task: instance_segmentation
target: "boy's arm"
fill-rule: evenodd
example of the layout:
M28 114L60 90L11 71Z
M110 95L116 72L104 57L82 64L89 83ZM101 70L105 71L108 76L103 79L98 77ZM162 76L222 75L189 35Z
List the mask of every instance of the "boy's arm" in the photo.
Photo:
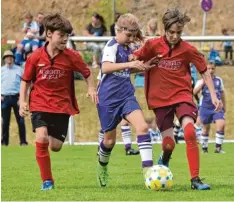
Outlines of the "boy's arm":
M136 69L140 71L144 71L145 70L145 66L143 62L144 61L139 61L138 60L134 61L125 63L120 63L104 62L102 64L102 72L105 74L110 74L110 73L122 70L129 68L132 69Z
M222 91L221 98L224 110L225 112L226 110L226 104L225 93L226 92Z
M88 91L87 96L92 98L90 99L96 104L98 104L99 103L97 95L96 87L94 85L93 77L91 71L90 74L86 79L85 77L85 80L88 86Z
M198 80L193 90L193 94L195 95L199 93L201 90L204 84L204 80L202 79L200 80Z
M207 71L201 74L201 75L204 80L204 81L208 88L210 92L213 105L215 106L215 111L220 111L222 108L223 107L221 101L217 98L213 83L210 73Z
M26 116L29 109L28 110L27 97L27 93L30 86L30 83L27 82L23 80L21 82L20 94L19 103L20 107L19 112L20 116L24 117L25 116Z

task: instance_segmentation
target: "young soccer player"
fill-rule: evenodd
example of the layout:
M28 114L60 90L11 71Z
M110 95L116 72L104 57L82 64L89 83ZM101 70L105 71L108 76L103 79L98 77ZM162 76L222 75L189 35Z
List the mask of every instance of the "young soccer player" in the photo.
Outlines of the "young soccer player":
M223 80L215 74L216 67L215 63L211 61L212 62L209 62L207 67L211 75L215 89L217 97L221 100L224 106L222 110L218 112L216 111L212 102L211 95L203 79L197 81L196 85L193 91L195 93L193 94L198 94L201 90L202 92L202 97L200 101L200 115L201 121L203 125L202 130L202 134L201 139L202 149L204 153L208 153L208 141L209 137L210 125L214 121L216 125L216 144L215 153L225 153L225 152L222 148L223 141L224 137L225 125L225 117L224 119L225 111L225 98Z
M131 129L129 123L124 119L122 119L122 121L120 123L122 139L124 144L124 147L126 155L139 155L139 150L136 150L132 148L131 131ZM99 146L104 139L104 133L102 129L101 129L98 134L98 140ZM97 78L98 81L97 86L99 86L101 79L101 70L100 70L98 75ZM98 150L97 155L99 155L99 147L98 145Z
M120 16L116 24L116 36L113 40L108 41L104 49L102 60L102 64L101 71L102 69L101 81L98 88L98 93L99 103L97 106L101 127L104 132L104 140L100 143L97 178L98 182L101 187L105 187L108 182L108 178L107 167L111 153L116 141L116 128L123 118L129 121L136 130L138 144L142 162L143 172L153 165L152 154L152 146L150 136L148 132L148 127L141 109L134 95L135 90L130 79L130 73L135 69L142 71L151 67L150 62L146 63L139 61L128 62L128 57L132 52L128 45L135 40L134 39L139 29L138 19L133 14L125 14Z
M76 101L74 86L73 71L80 72L86 80L88 87L88 94L92 99L93 102L98 103L97 95L93 83L92 75L88 67L79 54L71 49L67 49L66 45L69 35L72 31L72 27L69 21L59 14L52 14L45 17L44 22L47 40L45 46L38 49L28 58L25 66L25 70L22 79L20 93L20 116L26 116L28 112L28 106L26 96L28 88L33 83L29 97L29 109L32 114L31 118L33 130L36 134L36 159L40 170L41 176L43 182L41 190L51 190L54 186L54 180L52 174L50 156L48 149L48 146L52 151L57 152L61 150L63 144L67 134L68 124L70 115L74 115L80 112Z
M175 146L173 135L173 125L174 115L175 113L182 126L184 131L184 136L186 144L186 150L188 162L190 170L191 180L191 189L204 190L210 189L209 184L203 184L199 176L199 149L197 144L194 123L196 121L197 113L197 108L193 101L190 68L190 63L194 64L203 78L210 92L215 111L220 111L222 104L216 95L211 77L209 71L207 71L206 63L202 55L193 47L188 43L181 39L181 35L185 24L191 20L187 15L176 8L168 9L163 16L163 23L165 31L165 35L161 37L148 40L143 47L134 53L136 59L146 61L155 56L161 56L156 66L145 73L145 90L147 102L149 109L153 110L157 119L157 124L162 134L163 139L162 144L163 154L160 158L158 163L168 165L170 158Z

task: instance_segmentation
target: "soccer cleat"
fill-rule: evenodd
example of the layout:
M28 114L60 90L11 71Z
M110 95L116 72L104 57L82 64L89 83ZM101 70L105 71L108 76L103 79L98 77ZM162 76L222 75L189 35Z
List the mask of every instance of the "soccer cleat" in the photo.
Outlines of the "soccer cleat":
M224 150L223 151L221 147L217 147L214 152L215 153L222 153L222 154L226 153Z
M158 161L158 165L163 165L167 167L169 167L169 163L172 153L170 152L164 153L166 152L162 152L162 153L159 158Z
M202 148L202 153L208 153L208 148Z
M203 183L199 177L194 177L196 178L191 179L191 189L196 190L210 190L210 185L206 184Z
M53 181L49 180L47 180L43 182L41 189L43 191L54 189L54 185Z
M97 181L100 187L106 187L106 186L108 182L108 176L109 178L107 170L107 166L103 166L99 164L101 163L98 163L97 170Z
M126 151L126 155L139 155L140 151L139 153L139 150L135 150L131 148L127 150Z

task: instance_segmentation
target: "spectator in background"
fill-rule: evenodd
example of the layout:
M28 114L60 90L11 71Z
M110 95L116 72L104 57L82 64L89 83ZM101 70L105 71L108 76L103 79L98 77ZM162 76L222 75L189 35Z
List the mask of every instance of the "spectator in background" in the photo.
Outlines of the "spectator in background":
M25 16L25 22L24 22L22 31L25 35L24 39L19 45L18 43L16 53L15 55L16 59L15 63L19 65L24 61L23 56L24 52L30 52L31 50L33 51L37 49L39 45L39 41L37 38L39 35L39 27L36 21L33 21L33 17L31 13L27 13Z
M110 26L110 30L111 36L116 36L115 29L115 24L120 16L121 14L117 12L115 14L115 22Z
M44 16L43 12L39 12L36 18L36 21L38 25L39 29L39 36L35 37L39 40L39 42L38 46L40 47L44 45L45 43L46 38L44 30L43 22L44 18Z
M105 26L105 21L103 17L97 13L94 13L92 16L92 20L90 24L88 24L88 25L84 31L84 35L87 36L103 36L105 35L107 30ZM98 58L101 54L103 47L104 49L105 43L101 42L101 43L92 42L88 42L87 45L87 49L92 51L93 53L93 60L92 67L95 68L99 67L99 62Z
M159 36L161 35L158 27L158 22L156 18L153 18L149 20L147 24L147 26L145 30L145 35L148 36Z
M3 60L5 65L1 67L1 101L2 125L2 135L1 144L7 146L9 143L9 129L11 112L11 108L13 108L15 116L18 126L19 130L20 144L22 146L28 145L27 141L26 140L26 131L25 127L24 118L20 117L19 112L19 106L18 104L20 87L21 77L23 73L23 69L19 66L15 65L14 62L15 57L11 51L7 50L6 52L5 50L2 60Z
M226 41L224 42L223 42L225 54L225 64L229 64L228 63L231 65L234 64L233 59L233 52L232 41ZM229 33L227 29L222 29L222 34L225 36L229 36ZM228 60L228 53L230 54L230 58L229 59L231 60Z

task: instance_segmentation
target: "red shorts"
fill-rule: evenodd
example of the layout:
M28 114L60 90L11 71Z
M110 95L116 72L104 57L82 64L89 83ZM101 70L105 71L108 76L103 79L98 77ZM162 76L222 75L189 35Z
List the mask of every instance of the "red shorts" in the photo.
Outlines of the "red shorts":
M156 108L153 110L156 116L157 125L160 131L162 132L168 129L173 127L174 115L175 113L176 115L181 124L182 119L184 116L188 116L194 119L195 123L196 121L198 112L197 108L195 104L193 106L192 104L183 102L184 103L178 103L173 105L157 108Z

